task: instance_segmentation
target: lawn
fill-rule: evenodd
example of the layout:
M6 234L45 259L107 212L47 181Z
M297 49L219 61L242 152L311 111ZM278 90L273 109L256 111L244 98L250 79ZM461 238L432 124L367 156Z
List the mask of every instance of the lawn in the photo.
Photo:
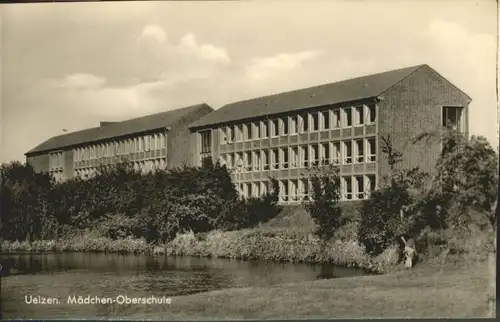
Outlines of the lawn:
M384 275L345 278L288 284L262 288L255 287L223 290L172 298L172 304L166 307L158 305L149 307L146 313L126 314L131 318L172 320L264 319L324 318L386 318L409 317L415 318L438 317L486 317L487 307L488 268L486 261L465 266L456 266L449 264L442 266L429 265L414 268L413 270Z

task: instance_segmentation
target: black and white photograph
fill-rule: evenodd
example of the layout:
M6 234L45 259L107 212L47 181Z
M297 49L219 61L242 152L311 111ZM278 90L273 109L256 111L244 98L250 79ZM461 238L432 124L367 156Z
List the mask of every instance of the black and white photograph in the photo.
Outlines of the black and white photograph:
M258 0L250 1L141 1L18 3L0 4L0 319L271 320L415 318L496 318L496 261L499 178L499 137L498 78L499 3L493 0L331 0Z

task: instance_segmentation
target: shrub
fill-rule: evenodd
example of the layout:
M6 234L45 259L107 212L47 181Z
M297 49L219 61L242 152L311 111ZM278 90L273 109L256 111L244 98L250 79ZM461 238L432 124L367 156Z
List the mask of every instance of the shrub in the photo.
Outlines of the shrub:
M340 195L340 180L338 167L331 165L314 167L310 170L311 192L311 201L307 200L303 202L304 206L316 225L315 234L322 240L329 240L333 235L336 229L340 227L343 223L342 218L342 211L339 205Z
M218 229L227 230L235 230L256 227L258 224L266 222L276 217L281 211L283 208L277 205L279 193L279 185L277 180L270 178L270 190L263 196L258 198L256 197L245 199L235 199L227 202L226 207L214 222L214 227Z

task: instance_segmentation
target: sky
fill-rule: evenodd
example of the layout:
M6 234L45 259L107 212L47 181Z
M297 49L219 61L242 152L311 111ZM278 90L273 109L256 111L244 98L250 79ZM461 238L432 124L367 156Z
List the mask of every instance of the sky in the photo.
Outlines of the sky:
M0 9L1 65L0 92L1 104L1 162L16 160L25 161L24 153L53 136L99 125L99 121L118 121L205 102L215 109L232 102L419 64L428 64L474 99L470 106L470 133L484 136L497 147L496 56L496 2L491 0L415 1L378 0L324 1L316 0L284 1L187 1L21 4L3 5Z

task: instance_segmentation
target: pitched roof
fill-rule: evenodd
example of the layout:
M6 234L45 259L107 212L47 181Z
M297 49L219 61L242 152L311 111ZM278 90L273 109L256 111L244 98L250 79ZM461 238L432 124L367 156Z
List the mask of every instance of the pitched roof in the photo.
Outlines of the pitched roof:
M30 150L25 155L51 150L58 149L69 146L90 142L103 140L135 133L148 131L171 126L180 119L202 108L212 108L206 104L200 104L150 115L118 122L106 122L100 126L53 137Z
M237 102L228 104L198 120L191 124L189 128L201 127L214 124L246 119L322 106L344 103L373 97L377 97L422 67L428 65L419 65L355 78L337 82L281 93Z

